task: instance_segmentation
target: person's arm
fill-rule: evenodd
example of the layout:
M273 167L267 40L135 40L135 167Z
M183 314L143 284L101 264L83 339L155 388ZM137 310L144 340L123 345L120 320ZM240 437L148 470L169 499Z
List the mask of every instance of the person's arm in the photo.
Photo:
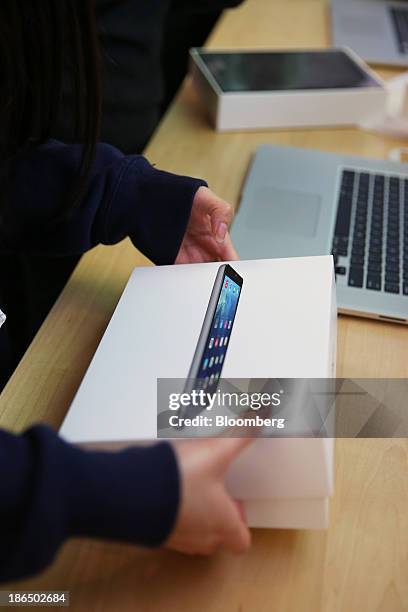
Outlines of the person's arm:
M54 225L50 222L60 213L77 176L82 149L80 145L65 145L56 141L50 141L16 163L10 189L10 203L0 231L0 249L50 255L82 254L99 243L114 244L129 236L137 247L156 264L169 264L174 262L188 223L194 197L199 187L206 185L205 181L164 172L155 168L143 157L136 155L125 156L113 147L99 143L87 191L80 207L61 223Z
M173 528L176 518L180 494L178 466L173 449L166 443L114 452L85 451L66 443L47 427L38 425L19 437L0 430L0 581L7 581L33 574L44 568L52 559L63 541L70 536L86 536L126 541L148 546L157 546L164 542Z

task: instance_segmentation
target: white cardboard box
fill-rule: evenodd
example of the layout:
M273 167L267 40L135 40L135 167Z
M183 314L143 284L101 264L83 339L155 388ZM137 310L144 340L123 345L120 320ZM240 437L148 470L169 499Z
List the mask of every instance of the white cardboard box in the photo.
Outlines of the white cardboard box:
M102 446L124 446L138 440L154 440L157 435L157 378L186 378L189 369L219 264L206 264L137 268L132 275L62 426L61 433L64 438L74 443ZM224 378L329 378L335 376L336 336L336 308L332 257L299 258L232 262L233 266L245 279L223 372ZM333 489L333 439L315 438L258 439L247 448L232 466L227 476L227 484L235 498L243 500L250 526L292 528L325 528L328 521L328 501Z
M308 127L346 125L357 125L364 121L369 122L384 114L386 106L386 90L382 81L351 49L342 49L364 72L372 85L355 88L319 89L289 91L223 91L213 75L202 60L201 53L251 53L262 52L262 49L244 50L223 50L192 49L190 70L194 86L197 91L203 106L211 122L218 131ZM322 51L322 49L304 49L294 51ZM327 53L339 51L337 49L326 49Z

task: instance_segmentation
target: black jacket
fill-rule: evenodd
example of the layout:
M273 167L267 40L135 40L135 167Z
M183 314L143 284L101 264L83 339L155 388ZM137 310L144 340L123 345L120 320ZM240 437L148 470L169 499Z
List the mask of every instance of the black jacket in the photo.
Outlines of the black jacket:
M125 153L134 153L142 151L156 126L164 108L170 101L186 72L189 47L202 45L223 9L238 6L243 0L96 0L99 33L103 49L104 93L101 140L115 146ZM67 95L55 138L65 142L72 142L73 126L66 121L70 114L66 110L72 102Z
M86 452L64 443L49 428L37 427L18 437L0 430L0 580L9 580L38 571L50 562L64 538L77 535L112 538L147 545L159 545L168 535L174 523L179 501L179 486L177 465L172 449L165 443L150 449L133 449L118 453ZM154 168L141 155L125 156L109 145L99 145L87 194L81 207L71 218L50 232L46 230L47 220L54 217L77 170L81 154L80 146L51 141L17 163L12 184L12 211L18 221L19 230L16 234L0 235L0 248L12 256L18 250L41 255L78 255L100 243L113 244L129 236L138 248L157 264L168 264L174 261L186 228L194 196L204 181L170 174ZM8 320L0 332L7 330Z

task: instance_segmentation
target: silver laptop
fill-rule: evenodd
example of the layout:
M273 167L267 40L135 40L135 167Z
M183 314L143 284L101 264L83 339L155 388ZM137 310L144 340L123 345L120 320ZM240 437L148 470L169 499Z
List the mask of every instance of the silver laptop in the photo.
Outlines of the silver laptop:
M340 155L298 148L263 145L257 149L245 183L239 208L233 223L231 233L239 254L242 259L334 254L335 260L338 304L340 312L408 324L408 164Z
M408 2L404 0L331 0L332 30L332 41L334 46L348 46L369 63L400 65L404 66L408 65Z

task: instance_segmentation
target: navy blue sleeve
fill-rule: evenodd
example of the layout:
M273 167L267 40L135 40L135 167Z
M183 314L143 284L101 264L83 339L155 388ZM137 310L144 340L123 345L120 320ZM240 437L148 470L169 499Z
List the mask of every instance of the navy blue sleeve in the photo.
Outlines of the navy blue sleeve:
M0 430L0 581L8 581L38 572L51 562L61 543L70 536L82 536L113 539L148 546L157 546L167 538L175 522L180 494L178 467L174 452L168 442L147 447L131 448L118 452L86 451L64 442L48 427L38 425L19 437Z
M50 222L59 215L77 176L82 150L81 145L65 145L56 141L51 141L16 162L13 172L7 217L3 222L3 227L14 229L7 234L0 231L0 248L4 251L21 251L43 255L74 255L83 253L100 243L114 244L129 236L137 248L156 264L172 264L177 255L188 221L194 196L198 188L206 183L202 180L176 175L156 169L144 157L137 155L126 156L110 145L98 144L87 191L80 207L61 223L55 225Z

